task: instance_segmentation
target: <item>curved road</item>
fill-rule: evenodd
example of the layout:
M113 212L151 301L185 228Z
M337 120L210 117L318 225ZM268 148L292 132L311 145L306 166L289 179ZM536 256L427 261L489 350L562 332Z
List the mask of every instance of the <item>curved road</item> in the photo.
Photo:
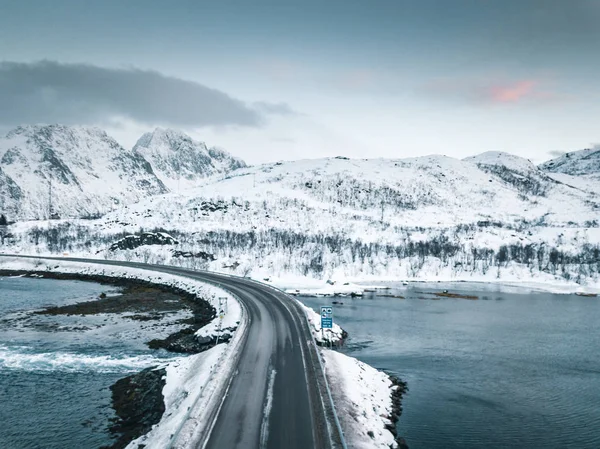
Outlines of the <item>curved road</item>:
M217 285L235 295L245 307L249 323L245 337L242 341L236 369L219 409L214 411L211 430L202 432L189 447L212 449L310 449L343 448L343 437L336 423L335 411L328 396L325 378L304 312L296 302L282 292L269 286L243 278L208 272L193 271L174 267L127 262L58 257L48 259L132 267L183 276ZM173 447L181 447L175 440ZM10 257L25 257L18 254Z

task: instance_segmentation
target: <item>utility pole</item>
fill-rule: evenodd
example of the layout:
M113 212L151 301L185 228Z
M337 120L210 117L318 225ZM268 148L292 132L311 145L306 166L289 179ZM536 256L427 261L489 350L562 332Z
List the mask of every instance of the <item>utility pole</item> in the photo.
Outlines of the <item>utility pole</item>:
M49 203L48 218L51 219L52 217L52 185L50 177L49 180Z
M221 297L218 298L219 302L218 308L219 320L218 329L217 334L216 345L218 345L220 335L222 331L222 323L224 314L223 313L222 300L224 299Z

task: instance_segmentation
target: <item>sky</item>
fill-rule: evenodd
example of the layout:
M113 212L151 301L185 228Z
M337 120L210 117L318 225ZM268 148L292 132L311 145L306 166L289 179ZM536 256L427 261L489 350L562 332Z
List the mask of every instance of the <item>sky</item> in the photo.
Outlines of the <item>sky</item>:
M54 123L101 126L126 147L131 147L142 133L159 126L180 129L210 145L220 146L251 163L341 155L358 158L399 158L441 153L458 159L487 151L506 151L540 162L567 151L586 148L600 143L600 0L348 0L158 1L0 0L0 132L21 124Z

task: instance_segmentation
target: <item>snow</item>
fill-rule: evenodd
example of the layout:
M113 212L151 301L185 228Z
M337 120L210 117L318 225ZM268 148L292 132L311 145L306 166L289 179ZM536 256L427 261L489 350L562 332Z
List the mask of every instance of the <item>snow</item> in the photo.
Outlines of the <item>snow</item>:
M50 216L50 180L52 185L52 211L63 217L78 217L103 214L122 205L134 203L148 197L197 185L199 179L212 175L226 173L237 168L245 166L244 162L221 150L210 148L180 132L158 129L150 135L148 147L138 144L133 150L123 148L103 130L93 127L54 125L21 126L9 132L5 138L0 138L0 195L4 197L3 212L13 219L44 219Z
M181 131L170 129L156 128L153 132L145 133L137 142L132 150L144 156L151 164L155 173L171 191L179 191L183 189L197 186L200 180L209 176L226 173L236 168L247 166L242 160L233 157L225 151L214 148L208 148L205 143L196 141Z
M119 208L96 220L64 220L18 222L8 228L5 252L77 255L141 261L205 269L259 279L299 279L298 285L287 288L312 294L357 294L359 290L342 286L346 283L393 279L446 280L500 280L584 285L595 288L600 282L594 263L550 266L547 255L554 249L574 258L592 257L594 247L600 245L600 177L566 175L546 172L527 160L506 153L490 152L465 160L433 155L419 158L358 160L333 158L295 161L241 168L233 172L197 181L198 186L175 194L157 195ZM171 245L142 246L133 250L109 250L113 242L142 231L166 232L179 242ZM499 249L511 246L544 248L544 259L541 263L495 265ZM419 246L457 248L454 254L435 256L419 255ZM322 283L326 280L336 281L334 289ZM495 251L489 258L472 255ZM161 147L160 153L174 150ZM307 288L323 290L307 292ZM405 254L412 247L412 255Z
M396 448L397 444L391 432L385 428L386 424L391 424L392 403L391 397L393 385L388 375L364 363L333 350L321 349L326 374L340 421L348 446L354 449L383 449ZM372 436L367 433L372 431Z
M563 173L574 175L600 175L600 146L596 145L594 148L590 148L578 151L570 152L564 154L556 158L541 164L540 168L550 172Z
M343 330L334 320L333 327L330 329L321 329L321 319L320 314L316 312L311 308L306 306L298 300L297 302L305 312L313 336L317 342L323 345L336 344L343 340Z
M519 156L504 152L494 151L488 151L475 156L468 157L462 160L482 165L503 166L509 169L517 172L526 173L534 171L538 168L528 159L523 158Z
M208 425L206 419L219 403L219 395L232 375L239 346L248 325L246 315L237 299L220 288L185 277L135 268L107 266L98 264L53 260L0 257L0 270L15 270L72 273L139 279L163 285L167 285L185 290L209 301L213 306L218 305L218 298L227 298L227 308L223 321L228 325L230 333L236 327L234 335L228 344L220 344L209 350L196 355L175 358L166 364L166 382L163 392L166 410L161 420L149 433L130 443L127 448L134 449L143 443L148 448L161 449L168 446L174 433L180 435L174 439L184 447L197 438L198 434ZM149 360L143 357L121 360L108 357L92 360L80 360L75 368L80 369L82 364L98 363L105 369L122 369L126 366L137 367L147 367ZM41 360L13 360L7 352L0 348L0 362L11 365L33 363L39 364ZM70 365L61 359L60 361L65 369L70 369ZM210 331L214 330L214 321L207 326Z
M170 446L172 436L178 433L182 423L188 418L188 413L198 399L198 395L203 391L214 377L219 375L220 363L227 348L226 344L220 344L202 353L181 358L166 367L166 383L162 391L165 403L165 412L160 422L148 433L130 443L127 447L131 449L135 449L142 445L149 449L153 448L162 449Z

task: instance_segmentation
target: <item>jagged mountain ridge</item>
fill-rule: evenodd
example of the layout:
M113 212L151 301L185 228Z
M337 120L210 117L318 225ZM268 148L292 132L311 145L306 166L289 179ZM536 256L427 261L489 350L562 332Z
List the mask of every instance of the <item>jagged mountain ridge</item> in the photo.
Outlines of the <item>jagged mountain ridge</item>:
M139 153L149 161L158 177L172 190L189 187L197 184L198 180L217 174L223 174L246 166L245 162L216 147L209 148L204 142L200 142L179 131L168 129L156 128L153 132L145 133L134 146L133 151Z
M59 125L20 126L9 132L0 142L0 207L11 219L46 219L54 212L63 217L78 217L103 214L120 205L133 203L141 199L168 192L172 180L158 167L158 173L140 151L125 149L101 129L90 127L75 127ZM222 151L213 149L211 154L209 149L200 161L205 165L217 166L220 174L245 164ZM177 138L184 143L192 140L184 134L179 132L173 139ZM197 172L195 180L213 173L208 170ZM188 154L187 163L193 163L193 154Z

